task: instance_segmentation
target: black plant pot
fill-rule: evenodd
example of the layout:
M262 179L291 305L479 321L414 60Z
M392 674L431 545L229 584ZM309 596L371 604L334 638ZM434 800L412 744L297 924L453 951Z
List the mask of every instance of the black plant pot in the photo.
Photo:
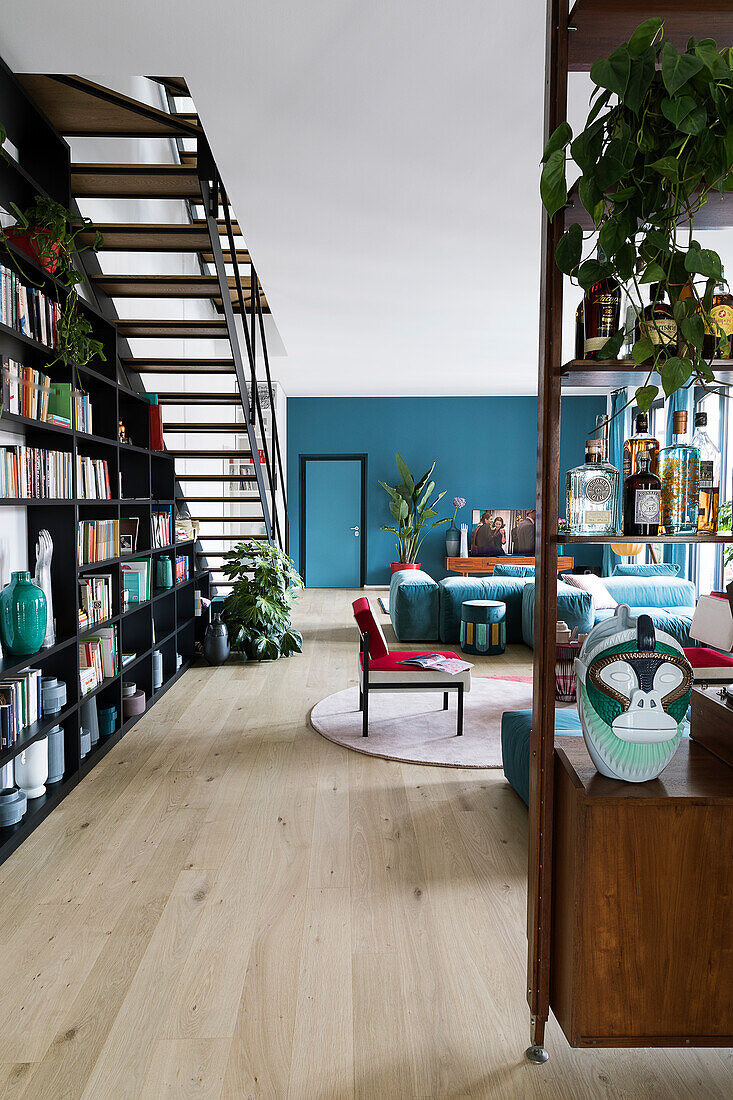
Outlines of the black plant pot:
M227 627L218 614L207 627L203 643L204 656L210 665L220 665L226 662L230 655L231 649Z

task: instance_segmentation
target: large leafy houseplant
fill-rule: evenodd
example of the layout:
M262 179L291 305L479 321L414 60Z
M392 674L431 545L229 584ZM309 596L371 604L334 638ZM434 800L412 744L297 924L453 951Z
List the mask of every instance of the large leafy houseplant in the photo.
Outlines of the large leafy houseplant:
M253 660L276 659L302 650L302 635L290 625L293 603L304 585L291 559L280 549L268 543L250 539L241 542L225 555L223 570L229 580L233 581L232 591L225 601L224 618L229 625L234 647Z
M715 193L733 192L733 48L719 49L713 39L690 40L684 53L663 38L663 19L654 18L640 25L629 41L593 64L590 74L594 86L585 127L576 137L567 121L558 126L545 147L540 191L543 203L551 219L568 201L567 165L570 159L579 171L578 196L595 229L586 235L579 223L571 224L560 239L556 251L556 265L585 291L604 278L615 278L625 289L638 318L643 312L641 289L645 284L661 284L669 296L678 333L677 354L665 356L665 334L657 332L659 343L645 334L634 342L632 353L636 366L646 365L646 378L635 394L639 407L645 412L656 398L660 387L650 384L652 371L659 371L664 392L668 397L683 386L715 384L712 354L703 355L704 329L715 334L716 351L728 357L727 340L711 316L715 285L724 278L720 256L711 249L703 249L694 237L694 217ZM606 342L599 357L616 359L624 341L623 327ZM597 236L605 260L593 258L592 247Z
M397 535L396 548L398 562L408 564L416 563L421 546L428 531L450 521L446 518L438 520L429 525L429 520L438 515L436 506L445 495L445 490L431 501L431 497L435 489L435 482L431 479L435 464L418 480L415 479L399 453L395 457L402 482L393 487L380 480L380 484L390 498L389 510L396 522L396 526L383 526L381 530Z

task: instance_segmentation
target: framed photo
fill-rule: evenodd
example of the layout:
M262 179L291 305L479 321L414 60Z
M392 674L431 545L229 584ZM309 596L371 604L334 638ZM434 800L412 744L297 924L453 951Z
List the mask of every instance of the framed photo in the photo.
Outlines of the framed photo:
M473 528L470 549L471 556L491 557L514 556L522 557L535 556L535 510L499 509L474 509L472 513L472 524Z
M120 517L120 553L135 552L137 548L137 542L139 522L139 517Z
M120 534L119 542L120 544L120 553L122 554L134 552L135 548L133 535L129 534Z

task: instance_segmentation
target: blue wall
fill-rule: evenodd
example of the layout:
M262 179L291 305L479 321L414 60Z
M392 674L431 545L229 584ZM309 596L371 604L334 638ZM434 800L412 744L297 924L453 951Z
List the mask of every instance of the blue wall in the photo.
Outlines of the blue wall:
M532 508L535 504L537 403L535 397L411 397L407 398L288 398L287 411L288 502L290 519L290 548L293 559L299 563L300 454L367 454L367 585L388 583L390 562L394 559L394 537L380 530L381 525L392 524L387 495L378 483L379 479L393 485L399 480L394 458L397 450L418 477L437 459L434 476L438 490L446 490L441 516L452 516L450 501L457 495L468 500L457 521L471 523L472 508ZM583 461L585 439L595 425L596 414L605 411L605 399L600 397L564 398L561 458L561 482L563 495L565 470ZM423 568L438 580L445 575L443 564L446 525L428 534L420 555ZM601 564L595 548L583 548L584 558L575 553L577 561Z

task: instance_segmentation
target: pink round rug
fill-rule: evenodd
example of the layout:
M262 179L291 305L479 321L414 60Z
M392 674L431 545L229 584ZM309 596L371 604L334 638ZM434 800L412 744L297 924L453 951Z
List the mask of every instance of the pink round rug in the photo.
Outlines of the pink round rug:
M358 707L358 690L356 686L338 692L322 700L311 709L309 720L314 729L327 739L361 753L404 762L468 768L497 768L502 766L500 735L502 714L506 711L530 709L532 705L532 679L474 678L470 692L464 696L464 734L456 737L456 696L451 692L448 711L442 710L442 693L377 692L370 694L369 737L362 737L362 717Z

